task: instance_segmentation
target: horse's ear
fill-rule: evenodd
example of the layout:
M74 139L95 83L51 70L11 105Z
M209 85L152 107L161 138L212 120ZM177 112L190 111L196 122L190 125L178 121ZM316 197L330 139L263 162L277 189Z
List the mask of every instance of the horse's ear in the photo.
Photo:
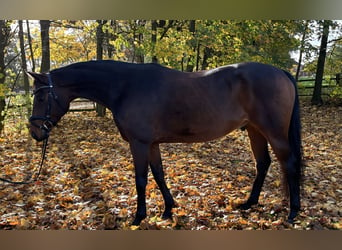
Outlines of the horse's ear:
M47 78L46 74L42 73L30 72L26 72L27 74L35 80L42 82L47 82Z
M29 76L33 78L34 79L36 79L38 74L40 73L37 73L28 71L24 72Z

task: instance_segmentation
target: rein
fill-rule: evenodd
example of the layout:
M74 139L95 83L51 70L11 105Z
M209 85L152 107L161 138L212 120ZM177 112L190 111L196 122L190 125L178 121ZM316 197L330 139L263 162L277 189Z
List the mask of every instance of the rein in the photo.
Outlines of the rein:
M35 178L32 179L27 181L13 181L8 179L2 178L0 178L0 181L12 184L17 184L15 185L24 184L30 184L38 180L38 179L40 175L45 158L47 145L48 143L48 138L46 138L43 142L42 153L42 157L39 168L38 172Z
M31 180L25 181L13 181L8 179L2 178L0 178L0 181L12 184L30 184L38 180L39 177L42 169L46 154L47 144L48 144L49 132L51 131L52 127L56 125L56 123L55 122L51 120L51 111L52 99L57 100L57 97L53 90L53 83L50 74L47 74L48 78L48 85L46 86L41 87L37 89L33 92L33 95L35 95L40 91L44 89L48 89L49 90L48 95L48 102L47 111L45 117L43 116L31 116L29 120L30 124L34 126L43 130L47 132L47 138L43 140L42 152L42 156L38 172L35 178L31 178ZM33 121L35 121L38 120L42 121L42 125L38 125Z

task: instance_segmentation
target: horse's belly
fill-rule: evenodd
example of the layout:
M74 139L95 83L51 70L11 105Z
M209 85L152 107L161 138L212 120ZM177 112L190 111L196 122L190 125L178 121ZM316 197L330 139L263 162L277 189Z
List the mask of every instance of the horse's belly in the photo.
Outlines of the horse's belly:
M199 142L203 142L213 140L221 137L229 133L234 130L243 126L248 122L243 119L236 121L231 121L227 123L218 124L213 121L211 124L203 124L203 126L185 126L176 130L171 130L165 134L167 136L162 136L160 142L182 142L186 143ZM172 131L172 133L169 132Z

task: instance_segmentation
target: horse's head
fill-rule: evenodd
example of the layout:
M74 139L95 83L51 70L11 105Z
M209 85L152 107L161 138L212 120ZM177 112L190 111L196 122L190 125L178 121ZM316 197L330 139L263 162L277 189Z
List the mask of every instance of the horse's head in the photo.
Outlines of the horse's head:
M32 115L29 120L30 122L30 132L33 138L37 140L37 141L41 141L48 138L50 131L67 111L69 108L69 103L62 88L54 85L53 78L50 73L36 73L28 72L34 79L34 92L33 90L34 99L32 113Z

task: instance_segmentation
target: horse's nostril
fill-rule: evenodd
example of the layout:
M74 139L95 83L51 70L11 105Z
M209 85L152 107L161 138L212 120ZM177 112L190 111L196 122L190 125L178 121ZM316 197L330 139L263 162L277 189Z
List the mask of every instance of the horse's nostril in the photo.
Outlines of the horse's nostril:
M45 138L46 140L47 135L44 133L39 137L36 133L32 131L31 134L32 138L33 138L37 141L39 142L44 140Z

